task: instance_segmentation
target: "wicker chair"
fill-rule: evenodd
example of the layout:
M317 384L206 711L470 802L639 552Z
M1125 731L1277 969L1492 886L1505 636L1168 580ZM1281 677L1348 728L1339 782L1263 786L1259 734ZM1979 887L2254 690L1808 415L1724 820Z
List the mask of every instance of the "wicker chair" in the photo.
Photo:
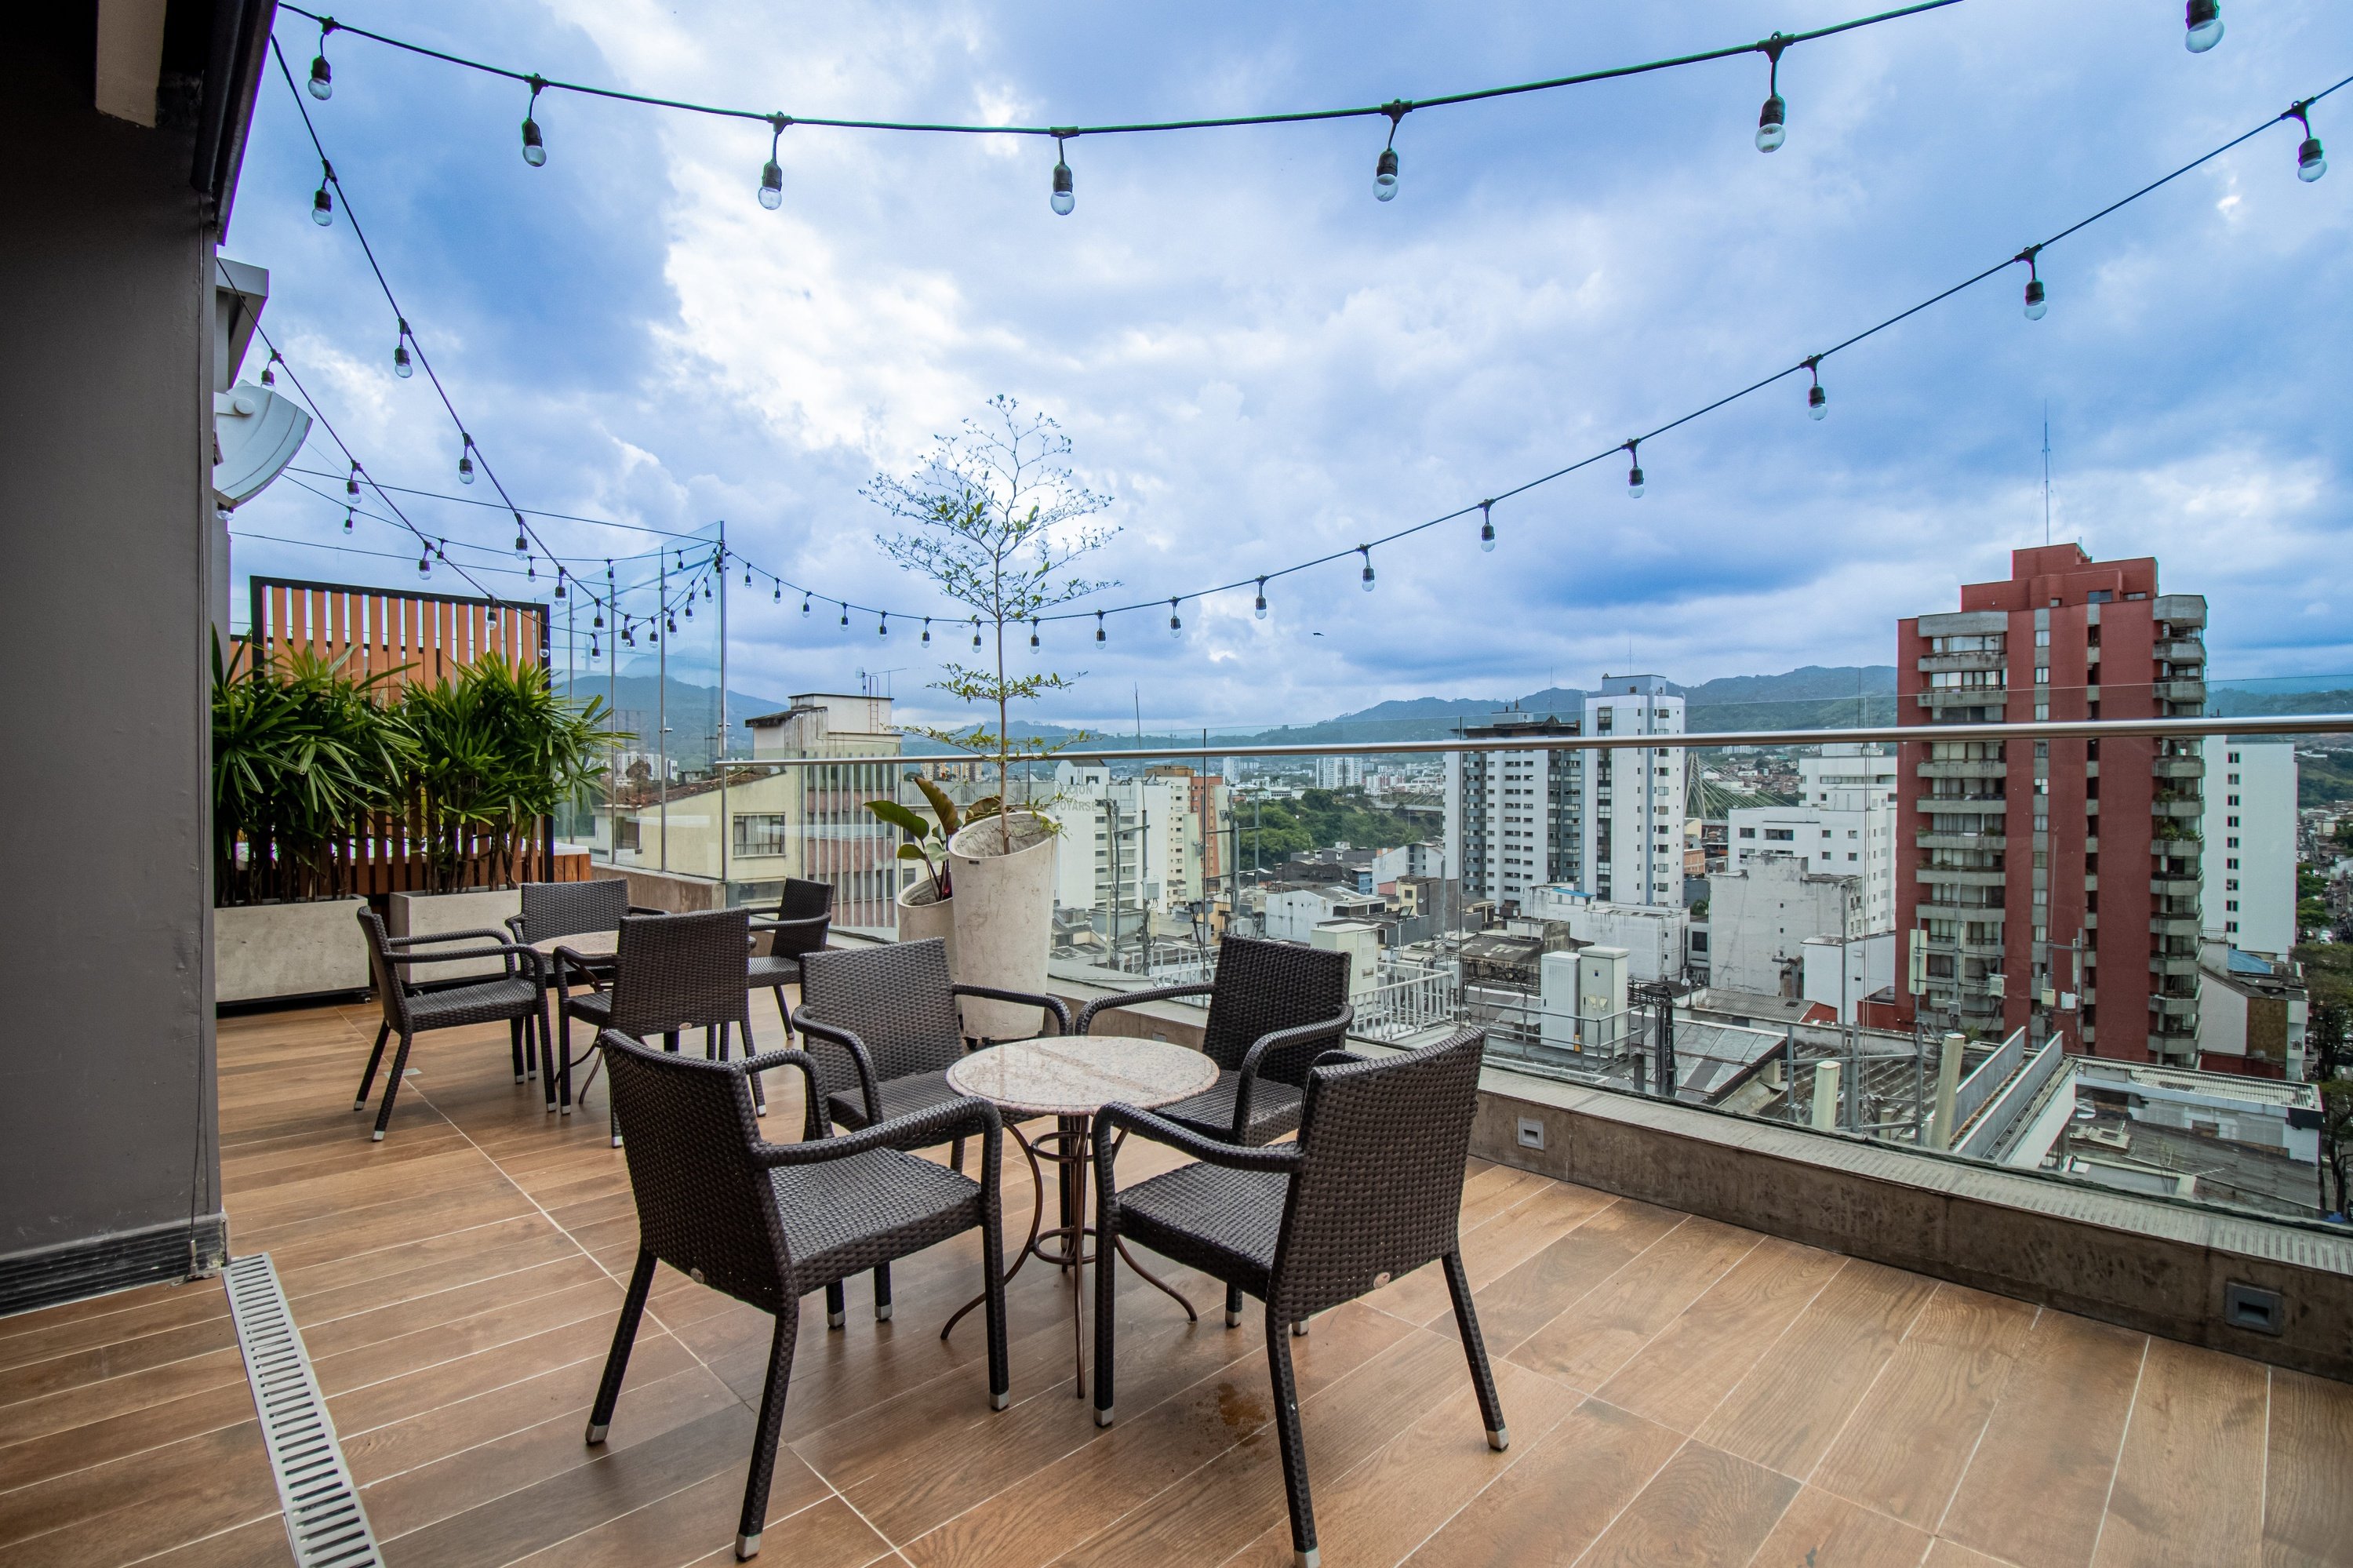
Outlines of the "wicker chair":
M1297 1568L1316 1568L1318 1554L1288 1338L1303 1331L1309 1316L1354 1299L1433 1259L1441 1260L1491 1448L1503 1450L1508 1435L1460 1254L1458 1218L1484 1033L1472 1028L1418 1051L1377 1061L1331 1052L1309 1070L1298 1142L1270 1149L1211 1140L1156 1114L1113 1104L1099 1111L1093 1125L1098 1195L1095 1322L1095 1421L1109 1426L1114 1410L1113 1241L1131 1239L1263 1299L1273 1400ZM1162 1142L1199 1160L1120 1192L1113 1166L1122 1132Z
M495 930L470 930L399 938L388 937L381 916L364 906L357 911L384 1018L355 1097L354 1111L364 1110L389 1038L396 1031L400 1038L372 1136L375 1140L384 1139L415 1035L428 1030L501 1021L508 1022L515 1081L525 1081L534 1024L544 1033L540 1003L543 982L542 956L527 947L501 940ZM503 973L496 978L427 991L406 982L402 966L492 958L502 959ZM451 943L476 943L450 951L439 945Z
M748 911L738 908L686 914L627 916L620 922L609 990L579 954L560 946L555 954L562 1022L559 1061L563 1107L568 1112L574 1102L569 1027L575 1017L596 1029L613 1028L637 1039L661 1034L669 1050L677 1051L681 1031L698 1025L705 1030L706 1054L722 1062L727 1060L730 1027L740 1030L744 1055L754 1054L745 978L749 960ZM611 1128L614 1146L622 1145L621 1119L616 1107ZM568 991L575 978L592 987L584 992ZM765 1114L756 1075L753 1081L754 1096Z
M783 988L802 982L802 958L825 948L828 940L834 890L829 884L787 878L774 916L754 917L751 931L772 935L770 954L751 959L749 987L773 991L788 1044L795 1026Z
M1354 1013L1348 1003L1350 962L1347 954L1275 941L1229 937L1220 944L1215 980L1128 992L1091 1002L1079 1014L1078 1032L1085 1035L1099 1014L1147 1001L1206 994L1211 997L1201 1047L1221 1068L1216 1084L1200 1095L1161 1109L1156 1114L1208 1138L1255 1146L1269 1143L1299 1127L1307 1069L1321 1053L1340 1047Z
M627 916L663 913L628 904L627 881L618 877L565 883L525 883L520 885L521 912L504 920L515 942L525 946L564 937L617 929ZM551 1064L543 1075L548 1112L559 1111L555 1073ZM602 978L610 977L611 960L581 959L583 969ZM554 980L558 967L550 962L543 967L549 980ZM543 1018L542 1038L550 1033Z
M1038 1006L1060 1034L1071 1032L1071 1017L1065 1003L1053 997L951 982L944 941L934 940L807 953L802 957L802 1007L797 1020L804 1048L817 1065L818 1085L810 1098L806 1138L821 1138L835 1125L858 1130L959 1099L944 1075L966 1049L955 999L972 996ZM875 1309L878 1319L888 1319L892 1309L889 1275L886 1267L875 1271ZM828 1323L840 1328L847 1309L838 1285L828 1295ZM951 1166L962 1171L963 1139L955 1137Z
M651 1051L611 1029L599 1036L615 1105L630 1125L626 1158L640 1229L640 1246L586 1434L589 1445L602 1444L607 1435L657 1261L775 1317L772 1350L736 1541L739 1560L759 1552L797 1337L800 1297L977 1227L988 1331L988 1384L992 1409L1010 1404L1002 1278L997 1111L979 1100L959 1099L848 1135L783 1146L763 1140L746 1083L754 1070L797 1067L816 1097L817 1065L801 1051L779 1051L730 1065ZM901 1144L935 1142L951 1134L980 1137L986 1155L979 1182L900 1150Z

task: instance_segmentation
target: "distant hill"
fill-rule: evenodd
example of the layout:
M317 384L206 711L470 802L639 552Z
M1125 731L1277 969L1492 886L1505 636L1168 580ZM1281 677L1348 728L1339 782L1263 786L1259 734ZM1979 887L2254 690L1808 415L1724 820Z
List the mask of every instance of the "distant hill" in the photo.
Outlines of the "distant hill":
M2220 716L2251 716L2315 713L2353 713L2353 689L2281 690L2281 685L2266 682L2258 683L2209 685L2208 712ZM2304 683L2285 683L2298 687Z
M650 673L580 676L575 687L578 697L603 699L614 712L609 723L639 737L639 748L653 751L658 723L666 723L670 730L670 752L686 768L702 768L712 760L711 738L718 728L718 689L671 679L665 682ZM731 689L727 694L728 736L724 756L751 756L750 735L742 721L754 715L782 711L790 706L787 701ZM556 683L559 692L565 689L560 675Z

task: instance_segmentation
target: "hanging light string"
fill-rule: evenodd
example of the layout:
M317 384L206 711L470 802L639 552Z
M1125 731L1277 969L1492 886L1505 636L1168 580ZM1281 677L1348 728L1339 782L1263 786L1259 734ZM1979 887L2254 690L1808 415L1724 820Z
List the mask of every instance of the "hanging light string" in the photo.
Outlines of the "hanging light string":
M1368 540L1278 568L1174 596L1159 595L1116 606L1066 610L1036 618L1039 622L1096 620L1096 641L1104 641L1103 619L1110 615L1128 614L1247 588L1254 590L1257 603L1264 604L1266 583L1356 556L1369 575L1371 551L1477 514L1482 520L1482 544L1493 524L1492 508L1499 502L1511 500L1623 452L1631 459L1629 494L1640 497L1644 488L1639 457L1640 446L1800 373L1809 376L1808 413L1818 419L1826 409L1827 395L1821 389L1820 368L1825 361L2023 262L2030 268L2031 281L2027 303L2030 315L2039 316L2047 298L2039 272L2041 253L2284 122L2295 122L2305 138L2298 150L2300 177L2312 177L2306 173L2318 157L2310 130L2310 111L2314 106L2353 83L2353 77L2345 78L2293 104L2288 110L2256 125L2044 238L1821 350L1636 436L1472 503ZM803 596L805 614L809 604L820 602L836 605L845 625L851 611L876 618L884 624L892 620L926 624L939 617L859 603L772 572L735 552L727 553L733 565L767 583L779 602L787 592ZM401 522L421 539L425 536L403 517ZM270 344L274 363L281 363L274 344ZM464 501L463 497L443 496L439 499ZM595 523L602 520L583 518L571 520ZM369 483L385 493L370 475ZM293 86L290 71L287 73L290 89ZM407 492L417 494L434 495L431 492ZM357 31L339 25L339 31ZM420 349L417 362L425 364ZM714 567L721 562L714 554Z
M568 93L716 118L762 122L774 128L769 164L774 167L776 144L786 126L957 135L1050 137L1060 143L1084 136L1121 135L1304 123L1378 117L1390 119L1392 145L1397 123L1409 111L1542 92L1667 70L1757 53L1770 53L1776 60L1789 47L1943 8L1961 0L1928 0L1807 30L1656 59L1528 81L1377 104L1240 115L1061 126L909 121L798 115L635 92L542 76L348 25L282 0L280 8L322 26L322 52L313 71L322 68L325 34L338 32L529 87L533 106L525 121L525 149L545 151L534 122L536 101L544 93ZM772 189L763 170L762 203ZM1067 178L1058 180L1057 191L1068 195ZM1394 176L1394 151L1384 162Z
M527 516L562 522L571 522L691 541L706 538L703 534L685 532L608 518L592 517L533 508L517 508ZM432 491L417 487L388 484L384 487L399 493L491 510L509 511L502 503L475 497ZM287 472L304 473L324 480L339 480L342 475L290 465Z

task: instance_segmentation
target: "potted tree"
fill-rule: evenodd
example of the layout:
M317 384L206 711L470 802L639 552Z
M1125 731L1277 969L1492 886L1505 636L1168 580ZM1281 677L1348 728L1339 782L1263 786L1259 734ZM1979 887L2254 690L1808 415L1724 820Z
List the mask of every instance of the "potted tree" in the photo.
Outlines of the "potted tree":
M907 836L895 852L899 860L922 862L926 875L899 891L895 900L899 941L914 941L937 938L947 943L952 977L956 971L952 881L945 862L946 845L962 825L961 816L948 793L918 774L911 773L905 777L920 789L934 811L930 821L898 800L880 799L866 802L866 809L882 821L900 828Z
M1105 545L1114 530L1086 522L1111 503L1077 482L1067 464L1071 444L1054 421L999 394L984 421L965 420L959 436L938 438L926 461L908 477L878 476L864 493L911 528L881 542L902 567L928 577L945 598L969 610L974 651L989 650L987 662L969 665L948 660L934 687L966 704L995 709L995 720L961 730L924 730L935 739L990 759L997 792L973 804L944 846L960 981L1005 989L1042 991L1051 938L1055 827L1031 792L1031 764L1060 747L1012 736L1011 706L1070 686L1077 678L1042 670L1019 675L1008 673L1006 629L1035 625L1047 611L1113 584L1066 576L1071 562ZM1033 1009L967 999L963 1011L967 1033L987 1039L1023 1036L1037 1027ZM1021 766L1022 800L1014 801L1016 763Z
M211 704L211 755L216 906L213 921L216 1001L244 1001L361 990L370 982L366 955L353 912L363 900L345 895L334 853L370 812L394 807L413 746L400 714L383 699L384 673L355 681L343 672L344 656L331 660L301 648L236 673L216 641L214 651Z

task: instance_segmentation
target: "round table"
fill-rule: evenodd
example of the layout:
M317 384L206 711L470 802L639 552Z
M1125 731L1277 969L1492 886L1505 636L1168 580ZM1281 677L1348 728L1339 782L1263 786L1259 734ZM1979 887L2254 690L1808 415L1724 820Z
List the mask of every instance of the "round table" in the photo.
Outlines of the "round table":
M588 959L609 959L617 956L619 932L616 930L600 930L547 938L529 944L536 951L552 958L559 948L568 949L578 957Z
M1114 1036L1045 1037L995 1045L962 1057L945 1074L949 1088L997 1106L1031 1168L1035 1202L1029 1233L1005 1277L1009 1280L1032 1255L1064 1270L1071 1277L1075 1343L1076 1393L1084 1397L1087 1336L1083 1310L1084 1266L1093 1261L1085 1245L1095 1228L1086 1223L1087 1173L1092 1156L1091 1118L1105 1105L1121 1102L1145 1110L1185 1100L1215 1086L1218 1065L1199 1051L1165 1042ZM1044 1193L1039 1158L1058 1167L1061 1224L1042 1230ZM1196 1321L1198 1313L1182 1294L1139 1265L1122 1242L1114 1242L1120 1255L1137 1274L1176 1299ZM1056 1128L1033 1138L1023 1135L1016 1120L1054 1116ZM977 1297L953 1315L942 1330L944 1340L960 1319L981 1303Z

